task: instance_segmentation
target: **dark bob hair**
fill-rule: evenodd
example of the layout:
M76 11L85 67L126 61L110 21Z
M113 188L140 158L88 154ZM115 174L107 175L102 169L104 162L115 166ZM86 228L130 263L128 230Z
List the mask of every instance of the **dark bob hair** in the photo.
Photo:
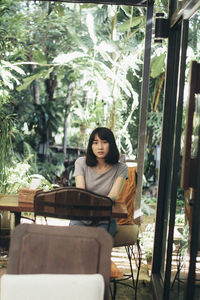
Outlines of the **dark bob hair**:
M105 127L96 127L98 128L94 129L90 136L87 149L86 158L86 163L87 165L92 167L97 165L97 159L92 150L92 145L96 135L102 140L107 140L109 144L109 152L106 157L105 160L105 162L112 165L117 163L119 160L119 152L116 143L115 138L112 131L109 129Z

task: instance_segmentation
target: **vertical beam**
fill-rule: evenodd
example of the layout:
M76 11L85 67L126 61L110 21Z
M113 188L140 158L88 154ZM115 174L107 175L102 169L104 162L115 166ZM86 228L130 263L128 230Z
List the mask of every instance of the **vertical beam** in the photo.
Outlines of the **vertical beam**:
M150 67L151 45L152 34L153 14L154 1L149 0L147 6L146 26L145 43L144 61L143 68L143 74L142 89L140 105L140 121L138 135L138 147L137 154L138 152L137 163L137 187L135 201L135 213L140 208L142 188L143 175L144 167L144 154L145 150L146 130L146 123L148 107L148 93L149 87Z
M160 272L163 261L164 251L165 251L166 233L168 222L169 199L172 163L174 132L175 119L176 109L177 87L179 60L180 36L180 26L176 27L178 28L173 28L170 32L168 48L167 67L166 76L164 105L163 120L162 130L161 153L159 171L158 193L157 198L157 207L156 226L155 230L154 251L153 267L152 272Z
M178 2L177 0L169 0L169 20L171 25L169 37L165 89L164 109L162 135L161 152L159 174L158 192L157 199L157 210L156 223L153 254L152 275L152 283L154 299L159 300L165 300L169 299L169 290L171 270L171 254L173 239L173 233L175 213L176 204L177 176L176 172L178 169L178 160L180 156L178 141L180 138L181 106L181 99L183 91L183 75L178 78L182 79L177 83L178 75L179 55L184 55L185 48L180 54L180 27L178 22L173 22L172 16L173 14L177 17L176 7ZM193 244L190 254L190 265L188 277L188 283L183 300L194 299L195 264L196 256L196 248L199 236L198 237L199 226L198 226L200 210L200 159L200 132L199 134L199 141L197 186L196 201L196 206L194 210L196 216L193 220ZM184 56L181 62L179 72L184 72ZM176 107L177 91L177 85L179 90L178 97L178 107ZM184 27L185 33L185 40L187 33L187 27ZM170 211L169 228L168 226L169 207ZM167 234L167 227L168 229L168 237ZM181 20L179 16L178 21ZM167 260L165 260L167 253ZM182 2L187 2L187 0ZM175 122L176 115L176 124ZM174 128L175 123L176 127Z
M184 20L182 23L181 38L181 43L180 62L179 73L178 92L178 96L176 118L175 132L174 151L173 156L172 177L170 199L170 215L169 222L168 235L167 242L168 240L167 251L166 268L164 282L164 295L163 299L169 299L170 286L171 270L173 243L174 230L176 209L177 189L180 179L178 175L179 174L181 158L180 155L180 149L182 129L183 102L184 98L185 73L186 65L187 44L188 36L188 21Z
M199 236L199 229L200 203L200 183L199 185L200 179L200 130L199 132L198 150L197 161L197 173L196 182L195 197L193 206L192 227L191 231L190 250L190 255L189 270L185 288L184 295L184 300L189 300L187 299L193 300L197 299L195 296L195 288L197 289L199 287L195 287L195 280L196 274L195 275L196 267L196 260L199 241L200 237Z
M187 279L185 286L184 296L184 300L190 299L191 300L199 299L199 295L195 295L195 289L198 289L197 284L195 284L196 276L196 270L197 256L200 246L199 247L200 241L200 235L199 231L200 227L200 128L198 125L198 150L197 157L195 157L195 167L194 171L192 175L195 176L194 187L195 192L194 195L194 202L192 208L192 217L191 236L189 246L189 267ZM196 89L195 92L199 95L200 90L199 85L200 69L200 65L194 61L192 65L194 64L194 70L192 73L195 71L196 78L192 79L192 83L196 85Z
M176 110L177 89L179 65L180 45L180 26L178 26L170 29L168 42L167 65L165 85L164 106L163 115L162 132L161 151L159 171L157 202L157 210L153 253L152 274L152 282L154 295L155 299L163 300L164 294L163 286L165 257L168 220L169 206L169 200L171 188L172 157L173 153L174 134ZM170 0L169 3L169 19L176 8L176 1Z

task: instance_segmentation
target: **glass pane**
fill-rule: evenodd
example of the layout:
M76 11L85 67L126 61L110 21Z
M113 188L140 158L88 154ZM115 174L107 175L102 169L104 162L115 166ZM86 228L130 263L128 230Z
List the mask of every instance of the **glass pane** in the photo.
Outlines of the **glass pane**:
M183 300L184 298L184 285L187 280L187 277L189 265L189 246L192 217L192 207L191 205L194 198L194 188L189 188L184 191L178 186L176 215L174 231L174 236L172 258L171 281L170 300L178 299ZM189 71L192 59L200 63L200 10L189 20L189 28L188 43L187 58L186 79L184 95L184 102L183 127L185 127L185 123L184 116L188 100L189 84ZM193 127L191 151L191 158L197 158L198 142L198 135L200 123L200 94L195 94L195 111L193 121ZM195 300L200 298L200 252L197 258L196 271Z
M198 145L198 137L200 122L200 95L198 94L196 94L195 97L195 110L193 118L193 130L192 139L191 154L191 158L195 159L197 157Z

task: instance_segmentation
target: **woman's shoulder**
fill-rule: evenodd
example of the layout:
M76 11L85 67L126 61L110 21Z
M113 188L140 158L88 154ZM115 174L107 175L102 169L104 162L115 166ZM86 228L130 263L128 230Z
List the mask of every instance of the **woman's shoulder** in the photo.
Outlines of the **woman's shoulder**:
M77 165L84 166L86 165L86 157L80 157L76 159L75 163L76 167Z
M127 163L119 162L116 164L117 170L117 172L120 177L122 176L123 177L127 178L128 176L128 166L125 164Z
M85 162L86 161L86 157L84 156L85 157L80 157L76 159L76 162Z
M117 164L117 165L119 168L128 169L128 167L126 163L122 162L119 161Z
M86 167L85 157L80 157L76 159L75 164L74 176L83 175L84 175L84 174Z

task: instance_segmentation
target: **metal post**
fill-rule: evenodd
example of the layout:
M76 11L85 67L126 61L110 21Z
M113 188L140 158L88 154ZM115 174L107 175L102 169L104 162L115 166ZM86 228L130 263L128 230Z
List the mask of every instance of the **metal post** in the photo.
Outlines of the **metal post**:
M170 284L171 274L171 265L172 259L173 241L174 231L176 208L177 193L178 179L179 181L178 175L180 168L180 149L182 129L183 102L184 94L185 75L186 63L187 46L188 32L188 21L184 20L182 23L181 40L181 49L179 73L178 94L175 131L174 142L173 163L172 170L172 174L170 200L170 213L168 235L167 255L166 264L166 269L164 283L164 295L163 299L169 299Z
M194 186L194 201L192 207L192 219L191 234L189 246L189 266L187 278L185 286L184 296L184 300L188 300L188 299L192 300L199 299L198 294L195 294L197 288L197 284L195 284L196 276L198 271L196 265L197 261L197 257L199 249L199 242L200 236L199 232L200 224L200 183L200 128L198 128L198 151L195 164L195 173L191 174L195 177ZM200 90L199 85L200 70L200 66L197 62L193 61L195 63L196 79L196 88L195 92L199 95ZM192 80L193 84L195 80Z
M140 109L140 120L138 136L138 147L137 154L138 152L137 163L137 187L135 201L134 203L135 207L135 211L137 215L137 210L139 210L141 205L142 183L143 180L144 162L145 143L146 137L146 123L148 107L148 97L149 85L150 67L151 45L152 33L153 13L154 1L148 1L147 8L146 26L145 45L144 61L143 70L142 92L141 96Z
M180 26L177 28L171 30L169 37L168 53L167 64L166 79L165 88L165 95L162 130L161 153L159 171L158 193L157 196L157 210L156 223L154 245L154 253L153 260L152 273L157 273L162 271L164 260L166 245L166 236L168 221L169 199L171 184L172 159L173 151L174 131L175 125L176 105L177 91L178 69L179 65L180 33Z

